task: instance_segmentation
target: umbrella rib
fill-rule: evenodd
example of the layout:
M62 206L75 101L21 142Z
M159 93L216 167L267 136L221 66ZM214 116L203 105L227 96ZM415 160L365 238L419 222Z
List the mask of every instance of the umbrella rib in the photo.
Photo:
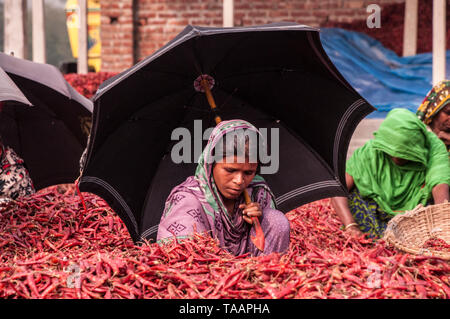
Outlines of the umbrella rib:
M191 75L179 73L167 71L161 70L151 70L143 72L145 73L147 72L152 74L155 73L159 73L171 75L178 76L178 77L186 79L191 78Z
M99 185L109 192L118 202L120 204L130 220L134 227L136 234L138 234L138 227L136 219L127 203L116 189L111 185L104 180L100 178L93 176L83 176L80 181L81 183L85 182L87 183L91 183Z
M235 88L232 93L230 93L226 99L220 104L222 105L218 105L217 108L218 109L220 110L223 107L230 101L233 96L238 90L239 89Z
M33 105L34 106L40 105L44 105L48 106L48 104L47 103L43 103L41 99L29 90L23 91L25 90L21 89L22 92L25 96ZM39 82L34 81L27 78L19 75L13 74L13 77L17 77L23 79L27 81L33 81L33 82L43 86L52 90L57 94L59 94L64 97L70 100L71 99L67 96L58 91ZM56 112L50 107L47 108L49 109L44 111L51 116L56 117Z
M345 113L341 119L335 138L333 152L333 166L337 175L338 170L337 163L338 162L337 155L337 149L340 143L340 139L342 134L343 127L352 113L360 106L366 102L362 98L353 103ZM255 72L250 72L238 74L234 74L226 77L223 79L227 79L235 77L242 76L257 74L264 72L262 71L253 71ZM236 87L232 93L228 92L221 86L221 90L230 95L236 93L238 89ZM292 69L288 71L295 72L299 72L300 70ZM329 169L332 173L331 167L328 164L326 165ZM277 70L268 70L265 72L272 72ZM287 71L287 69L282 69L284 70L279 70L280 72ZM311 147L308 148L312 149Z
M222 58L215 66L211 68L211 72L213 75L215 71L220 65L224 63L228 56L230 56L233 51L234 53L235 48L241 45L243 41L249 38L251 36L249 35L244 37L234 45L224 54Z
M27 98L31 97L33 102L32 103L36 109L42 112L48 116L49 117L55 120L60 121L64 124L64 126L70 134L78 143L80 142L78 138L66 124L62 119L58 117L56 113L51 109L49 108L39 107L39 105L43 105L48 106L48 104L43 102L42 101L41 99L34 94L30 92L27 92L28 97Z
M229 79L234 77L245 76L256 74L267 73L278 73L278 72L282 73L284 70L275 69L273 70L262 70L237 74L230 75L223 78L224 79ZM220 86L220 83L218 83L217 88L225 92L228 97L218 108L220 110L231 98L233 96L239 91L239 88L235 87L232 92L227 91L224 87ZM249 103L244 100L242 100L246 102L246 104L250 105L250 103ZM268 83L271 80L267 80Z
M284 69L280 70L281 69L274 69L272 70L262 70L244 73L230 75L222 79L229 79L234 77L245 76L256 74L265 73L275 73L279 72L281 74L288 70ZM219 109L226 105L231 98L240 90L236 86L234 89L231 93L226 91L222 86L221 88L219 83L218 87L222 90L227 93L228 97L218 108ZM268 83L271 80L267 80Z
M289 200L298 196L318 189L332 187L341 187L340 183L339 183L335 180L328 180L326 181L319 182L298 188L297 188L282 195L281 195L275 199L276 204L279 205L283 203L288 200Z
M292 69L284 68L275 67L271 68L267 68L250 71L246 72L238 73L234 73L226 76L221 79L227 79L239 76L256 75L266 73L277 73L281 74L294 72L295 73L301 72L305 72L305 70L297 69Z
M101 107L98 107L96 112L93 113L90 141L87 145L87 153L86 157L85 168L91 160L92 154L92 150L94 146L98 129L100 114L102 111ZM137 119L145 119L145 117L140 117L135 115L140 111L142 111L143 108L151 106L158 102L162 99L166 98L172 94L167 94L154 101L147 103L142 103L136 110L136 111L129 116L128 119L132 118ZM114 128L114 131L119 128L121 124ZM179 95L181 93L178 91Z
M338 153L341 140L342 133L344 129L345 125L353 112L359 107L365 103L366 102L362 99L358 99L360 100L355 101L346 111L343 116L342 116L338 126L337 131L334 142L333 152L333 156L334 168L337 173L338 169Z
M1 67L7 74L11 78L15 76L20 77L33 82L41 85L53 90L69 98L70 93L65 83L67 83L60 71L55 66L48 64L40 64L27 60L23 60L1 53ZM49 78L58 78L58 83L49 83L44 81ZM20 72L24 70L32 70L36 72L30 73ZM36 73L39 73L39 80L36 76ZM5 56L7 60L3 60ZM39 70L35 68L39 66ZM64 88L60 87L61 84ZM47 74L50 72L52 74Z
M196 33L196 30L191 30L181 38L174 41L171 41L151 55L150 57L139 62L135 65L119 74L113 81L109 82L102 88L102 84L97 91L96 96L97 99L117 83L125 79L134 74L156 59L158 58L171 49L179 44L184 42L190 39L192 35Z
M140 113L138 112L143 110L142 109L146 107L150 107L157 103L162 99L166 98L169 96L173 96L170 94L168 94L155 101L152 102L146 106L142 108L143 107L139 107L136 111L136 112L131 115L130 118L139 119L150 119L150 118L143 116L135 116L136 113ZM191 109L196 109L200 111L209 112L209 110L203 110L199 108L191 106L189 106L190 103L194 97L197 93L198 92L195 92L191 94L184 106L187 108Z
M304 139L291 129L287 126L283 125L284 128L296 139L302 142L305 146L311 153L324 167L333 176L337 176L337 172L335 173L328 163L326 163L313 147L311 147L309 143L307 143ZM250 106L253 105L241 97L240 98L246 105ZM226 90L222 87L220 89L227 94L233 94ZM278 118L272 114L268 113L268 115L274 118Z
M311 32L307 32L307 35L308 41L313 49L314 52L316 56L320 59L323 64L327 69L333 76L335 78L347 89L352 92L356 92L348 83L339 76L339 72L340 71L336 70L338 73L336 73L330 65L329 63L319 51L319 49L316 45L313 38L311 37L313 36ZM320 36L319 38L319 44L320 42Z

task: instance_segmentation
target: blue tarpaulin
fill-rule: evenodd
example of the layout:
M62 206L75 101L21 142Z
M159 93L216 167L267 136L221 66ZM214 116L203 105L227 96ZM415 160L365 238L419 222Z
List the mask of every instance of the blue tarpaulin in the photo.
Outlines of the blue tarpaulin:
M321 40L325 50L334 64L351 85L370 103L379 110L369 114L368 118L383 118L390 109L399 107L408 109L415 112L432 86L432 53L425 53L407 57L400 57L394 52L386 48L378 41L365 34L337 28L321 28ZM450 76L450 49L446 56L446 77Z

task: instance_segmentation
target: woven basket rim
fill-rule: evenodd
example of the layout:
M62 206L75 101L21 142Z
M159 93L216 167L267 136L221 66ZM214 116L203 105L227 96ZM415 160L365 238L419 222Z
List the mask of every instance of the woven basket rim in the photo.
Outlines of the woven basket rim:
M412 210L395 216L389 221L386 229L382 238L388 243L400 250L411 254L418 255L441 258L441 259L450 260L450 251L442 251L429 248L417 247L411 246L400 240L396 236L393 230L401 223L408 219L415 218L419 215L427 212L428 211L433 211L434 214L450 214L450 205L449 201L444 203L426 206L420 204ZM426 236L429 238L427 240L435 236Z

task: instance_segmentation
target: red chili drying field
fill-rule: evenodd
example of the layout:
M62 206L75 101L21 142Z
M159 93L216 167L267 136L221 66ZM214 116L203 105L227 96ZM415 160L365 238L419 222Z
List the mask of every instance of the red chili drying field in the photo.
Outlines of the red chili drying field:
M215 241L208 237L197 236L195 239L172 243L162 247L154 243L135 246L120 218L97 196L85 193L86 213L73 187L51 187L19 202L11 203L0 209L0 297L5 298L450 298L449 280L450 263L437 258L421 257L400 253L380 241L376 243L364 239L356 240L348 237L339 229L340 223L329 205L329 200L318 201L301 207L287 214L291 224L291 245L288 253L282 256L275 254L261 257L233 256L220 249Z
M213 239L198 235L193 239L162 246L153 243L135 246L121 220L101 198L91 194L84 194L87 207L86 212L73 188L56 186L44 190L33 196L0 208L0 297L5 298L372 298L450 298L450 262L436 258L419 257L401 253L379 241L349 239L340 229L340 224L327 199L300 207L286 214L291 223L291 244L288 253L282 256L275 254L263 257L233 256L220 249ZM80 93L90 98L104 80L114 75L113 73L92 73L85 75L68 74L64 77ZM430 242L426 245L438 246L443 244Z

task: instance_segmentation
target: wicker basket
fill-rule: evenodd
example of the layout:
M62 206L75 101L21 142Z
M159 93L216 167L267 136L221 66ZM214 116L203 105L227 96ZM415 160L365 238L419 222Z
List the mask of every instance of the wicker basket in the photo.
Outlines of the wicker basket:
M393 245L400 250L412 254L438 257L446 260L450 260L450 250L438 250L430 248L424 248L425 242L431 238L439 238L450 244L450 203L446 203L424 207L420 205L413 210L396 216L389 221L383 237L385 241Z

